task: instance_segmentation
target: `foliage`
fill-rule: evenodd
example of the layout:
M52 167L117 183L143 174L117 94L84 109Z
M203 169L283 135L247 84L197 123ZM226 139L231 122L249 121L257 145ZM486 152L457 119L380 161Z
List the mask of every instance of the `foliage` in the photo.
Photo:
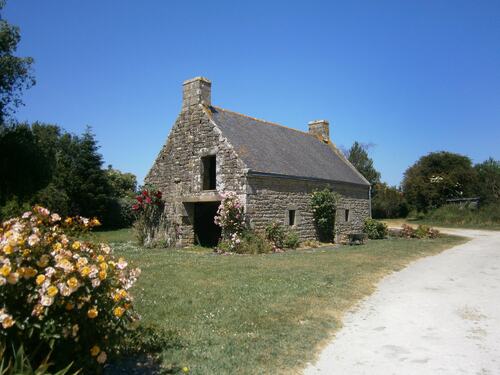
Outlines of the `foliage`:
M406 238L416 238L420 239L427 238L435 238L439 236L439 231L433 228L426 225L419 225L416 229L409 225L403 224L400 232L400 236Z
M284 247L285 235L285 231L282 225L278 222L274 221L266 226L265 231L266 235L266 239L272 243L274 247L278 249L282 249Z
M272 244L262 235L253 231L248 230L243 233L242 240L240 244L237 249L237 253L254 254L270 253L273 250Z
M421 221L435 225L469 226L474 227L500 226L500 206L498 203L481 206L477 209L467 207L463 207L453 204L445 205L437 209L432 211L420 218Z
M332 242L334 237L334 232L335 214L337 203L339 199L339 195L326 188L324 190L314 191L311 196L311 204L313 212L313 218L320 240L324 242Z
M407 224L403 224L401 228L400 235L405 238L414 238L415 236L415 229L411 226Z
M99 223L97 219L90 220L79 216L64 219L42 207L37 206L20 217L3 222L0 232L0 310L0 340L6 344L6 358L13 358L14 353L8 349L23 345L27 353L33 353L30 359L32 364L38 363L52 351L56 363L64 364L68 358L75 359L79 364L93 366L105 362L108 354L126 332L129 323L136 319L129 290L139 274L139 269L128 270L126 261L122 258L116 259L108 245L81 240L82 236Z
M439 235L439 231L426 225L419 225L415 231L415 237L420 239L425 238L435 238Z
M374 168L373 161L368 155L366 147L356 141L352 146L348 151L346 156L349 161L369 182L372 186L373 185L380 182L380 173Z
M21 202L17 197L18 196L12 196L4 205L3 207L0 207L0 218L4 217L8 218L18 216L19 212L23 212L28 210L30 209L30 205L29 204L25 202Z
M434 152L422 157L412 166L406 170L402 186L406 198L409 204L417 210L426 212L431 209L439 207L446 203L446 199L465 197L470 197L474 192L476 180L476 172L472 166L472 162L468 157L461 155L442 151L444 152Z
M24 124L0 128L0 159L2 163L2 178L0 178L0 205L4 205L7 200L11 199L15 195L20 202L24 202L30 198L40 189L47 185L50 181L49 172L51 168L49 167L50 163L42 146L30 127Z
M222 243L229 244L229 251L234 251L241 241L241 236L246 227L245 223L244 208L235 192L228 192L226 193L222 193L222 201L218 208L217 213L214 219L215 224L221 227L222 231Z
M481 199L481 205L495 204L493 203L500 204L500 161L490 158L487 160L474 166L478 179L476 186L476 193Z
M151 186L147 186L135 197L136 203L132 205L132 208L135 213L134 231L139 244L147 246L152 246L155 239L154 233L160 222L164 207L164 203L162 199L162 192Z
M297 232L293 230L290 230L286 235L283 244L285 248L295 249L299 247L300 243L299 236Z
M395 187L388 186L386 183L376 183L372 189L372 216L375 218L397 218L406 217L409 211L409 207L403 194L400 190Z
M386 237L388 233L388 228L386 224L376 220L370 218L365 220L364 225L363 231L367 234L369 239L382 239Z
M218 253L223 254L227 253L248 254L263 254L272 252L275 248L271 242L261 234L251 230L244 230L237 238L237 242L231 239L221 239L215 250Z
M12 114L14 109L22 105L21 94L23 90L28 89L35 84L35 80L32 74L32 69L33 59L30 57L19 57L14 55L21 38L19 27L10 24L0 16L0 112L0 128ZM2 10L4 3L3 0L0 4L0 11Z
M33 366L30 362L29 356L25 353L24 346L21 344L18 349L11 349L12 357L8 363L4 357L5 349L0 343L0 375L48 375L52 374L49 370L53 365L50 361L50 353L37 365ZM71 363L62 369L53 373L53 375L65 375L69 373L72 363ZM80 373L80 371L75 371L73 375Z
M80 137L66 133L57 126L38 123L32 125L18 124L0 129L0 157L4 179L0 179L0 208L10 203L9 209L0 211L3 219L21 214L24 205L41 204L63 215L73 215L96 216L103 222L105 227L110 228L129 226L132 219L129 200L135 193L135 177L130 174L122 173L112 168L102 169L102 157L98 152L98 146L94 136L89 129ZM18 203L18 209L14 210L13 199Z
M137 183L136 176L131 173L125 173L113 168L110 164L105 171L108 183L112 191L119 197L129 197L133 198L134 194L137 189Z

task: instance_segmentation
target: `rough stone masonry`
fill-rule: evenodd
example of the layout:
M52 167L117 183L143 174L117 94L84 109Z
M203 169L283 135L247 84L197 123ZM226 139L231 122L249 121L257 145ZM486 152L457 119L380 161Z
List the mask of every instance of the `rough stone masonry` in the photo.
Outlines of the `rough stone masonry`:
M145 182L156 186L163 194L165 205L162 221L155 231L155 239L171 246L186 246L194 244L211 245L217 240L217 229L212 221L223 192L235 192L243 204L249 225L256 230L263 231L266 225L274 221L280 222L285 227L298 233L301 240L317 239L310 203L311 192L327 187L341 194L342 198L337 208L335 220L335 240L342 240L348 233L361 232L364 220L370 216L370 184L348 161L331 141L328 121L320 120L310 122L307 133L212 106L211 99L211 82L202 76L184 82L182 109L165 143L147 176Z

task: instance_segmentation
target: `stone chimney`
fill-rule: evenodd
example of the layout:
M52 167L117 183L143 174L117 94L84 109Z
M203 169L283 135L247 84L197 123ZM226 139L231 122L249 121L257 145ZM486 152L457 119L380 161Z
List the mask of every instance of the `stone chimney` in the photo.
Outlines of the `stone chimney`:
M309 132L310 134L315 136L319 139L326 143L329 141L329 122L326 120L316 120L308 123L309 128Z
M201 103L210 106L211 104L211 81L206 78L202 77L197 77L190 79L183 82L183 95L182 110L188 110L190 107L195 106Z

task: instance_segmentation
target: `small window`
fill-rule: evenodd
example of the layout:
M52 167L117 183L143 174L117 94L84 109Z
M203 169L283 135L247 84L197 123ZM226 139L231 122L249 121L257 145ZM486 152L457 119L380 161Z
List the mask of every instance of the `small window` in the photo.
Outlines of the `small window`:
M217 156L213 155L202 157L202 190L216 190L216 157Z
M289 210L288 221L289 226L291 226L295 225L295 217L296 211L294 210Z
M345 212L345 222L348 222L349 220L349 209L346 209Z

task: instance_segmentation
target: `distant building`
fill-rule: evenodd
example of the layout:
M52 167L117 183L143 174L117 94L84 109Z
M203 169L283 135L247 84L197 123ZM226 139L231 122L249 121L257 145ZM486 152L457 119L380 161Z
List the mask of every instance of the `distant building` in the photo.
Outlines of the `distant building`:
M469 208L478 208L480 199L479 197L473 197L469 198L458 198L448 199L446 200L447 204L451 204Z
M244 206L249 225L256 230L264 230L265 226L273 221L277 221L297 232L301 240L317 239L310 202L311 192L328 187L342 195L335 217L335 233L338 240L350 233L362 231L364 220L370 216L370 184L349 162L330 140L329 122L325 120L311 121L308 133L212 106L211 100L211 82L205 78L199 77L184 82L182 108L166 142L148 174L145 181L158 187L162 192L166 202L163 227L157 229L157 237L172 245L185 246L197 243L204 245L215 245L221 231L213 222L223 192L236 192Z

